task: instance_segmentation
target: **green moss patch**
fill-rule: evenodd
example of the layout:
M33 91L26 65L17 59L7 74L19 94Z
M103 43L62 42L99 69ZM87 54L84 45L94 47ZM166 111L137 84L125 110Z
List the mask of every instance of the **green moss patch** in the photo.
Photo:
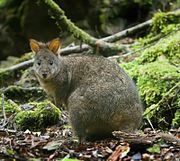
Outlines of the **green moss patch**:
M122 64L121 65L132 78L135 82L139 90L139 92L145 107L144 118L144 125L149 124L147 120L150 120L155 128L163 129L164 130L173 127L179 127L180 125L179 119L180 101L180 97L178 94L180 90L180 82L179 84L180 76L179 70L180 62L180 31L176 31L171 28L171 32L149 47L145 49L138 53L139 57L135 57L137 58L131 62ZM176 18L179 17L179 13L177 14L167 14L163 13L159 13L153 18L153 23L157 22L157 26L153 24L152 29L155 32L149 36L154 39L153 34L157 32L163 33L162 30L165 30L172 24L176 25L176 30L178 29L178 25L179 19ZM159 15L163 20L158 19ZM143 41L148 37L142 39Z
M6 71L2 69L0 69L0 88L3 87L7 86L7 85L12 83L16 77L16 73L12 71Z
M160 40L159 41L159 42L152 46L144 50L141 55L138 59L138 64L142 64L144 63L151 62L155 61L161 57L159 56L162 56L170 61L175 64L180 64L180 31L178 31L172 34L167 37Z
M5 97L3 101L2 97L0 97L0 101L1 107L3 104L5 111L6 115L8 113L12 113L19 112L21 110L19 106L17 105L19 104L17 104L11 100L9 98L8 101ZM2 112L2 108L0 108L0 112Z
M180 13L179 11L177 12L173 12L175 13L169 12L170 13L159 12L155 14L152 20L153 21L152 23L152 27L151 32L155 33L156 34L160 33L159 32L163 33L167 33L168 31L172 31L174 27L176 27L175 23L176 24L179 24L180 22ZM167 26L170 25L172 26Z
M143 65L139 65L135 63L131 63L124 65L123 65L126 69L129 74L135 81L142 99L145 105L146 109L144 113L144 117L151 120L154 126L160 128L160 129L169 128L172 126L179 126L179 121L178 123L177 119L179 116L178 112L175 112L180 108L179 103L180 97L178 94L180 89L180 85L179 81L180 79L180 75L176 66L172 65L167 61L163 60L165 61L157 61L149 63Z
M46 102L38 103L30 103L30 105L32 105L35 107L34 110L22 111L17 114L15 118L16 122L18 128L24 130L28 129L31 130L40 130L49 126L56 124L59 120L61 112L60 111L57 107L48 101L44 101Z
M16 64L29 60L33 58L34 56L35 55L31 52L27 53L26 53L19 58L16 62Z

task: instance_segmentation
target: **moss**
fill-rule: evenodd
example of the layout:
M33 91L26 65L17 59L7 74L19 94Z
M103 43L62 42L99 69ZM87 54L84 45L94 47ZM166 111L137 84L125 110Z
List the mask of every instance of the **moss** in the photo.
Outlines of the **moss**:
M26 61L32 59L34 56L35 55L31 52L27 53L26 53L21 56L16 62L17 65L18 63Z
M160 32L165 33L169 32L167 31L172 31L172 29L176 26L171 24L179 24L180 22L180 13L179 11L174 13L171 12L167 13L163 12L159 12L155 14L152 20L153 21L152 23L152 27L151 32L155 33L156 34ZM172 26L167 28L168 25L170 25Z
M175 127L175 128L179 128L179 125L180 125L180 109L179 109L176 111L174 119L173 119L172 123L174 128ZM180 103L180 102L179 102ZM180 105L180 104L179 105Z
M138 53L139 57L135 57L137 58L131 62L122 64L121 66L124 67L127 72L133 79L136 83L140 94L145 106L145 110L144 115L145 120L144 122L146 127L147 119L150 119L154 127L162 129L166 129L172 126L176 126L176 127L180 126L180 122L178 121L179 117L180 97L177 93L179 92L180 86L179 82L180 78L179 70L180 60L180 31L175 31L177 32L172 31L171 33L162 38L155 44Z
M19 112L16 116L15 118L16 122L18 128L24 130L28 129L33 130L40 130L47 127L55 124L59 121L61 111L60 113L60 110L58 108L48 101L44 101L46 102L38 103L30 103L29 105L36 107L33 109L35 110L23 111Z
M154 126L160 128L170 128L170 127L173 123L174 114L179 107L177 102L180 98L177 94L180 87L178 83L180 79L180 74L179 76L178 68L175 66L170 64L167 60L162 60L164 61L157 61L145 64L139 65L137 62L133 63L133 62L122 65L127 71L128 73L135 81L142 99L146 107L145 114L144 112L144 117L150 119L153 123Z
M35 99L43 98L45 97L45 93L44 92L41 88L35 87L25 87L14 85L10 85L12 86L8 86L4 91L4 93L7 98L15 100L15 101L23 103L23 102L27 102L32 101Z
M16 77L16 73L12 71L7 71L3 69L0 69L0 88L6 86L12 82L14 81L12 80Z
M146 33L149 35L147 35L142 38L138 38L137 42L134 44L133 44L131 48L134 50L136 50L140 48L146 48L151 45L152 46L151 48L152 50L147 49L151 55L147 58L149 61L153 61L160 55L165 53L163 52L166 52L167 47L173 47L173 55L177 56L180 50L179 46L180 44L179 36L180 36L179 30L180 28L180 13L179 11L177 12L167 12L169 13L160 12L156 13L152 19L153 20L150 28L150 32ZM153 45L159 40L161 40L157 43L160 45ZM177 54L174 54L174 50L175 52L177 48ZM169 38L170 39L165 38L168 36ZM172 59L175 61L176 59L177 58ZM144 60L146 57L143 56ZM168 45L171 43L172 43L172 45ZM169 37L169 34L170 35L172 36Z
M137 60L139 64L144 64L144 63L156 61L161 56L163 56L170 61L175 64L180 64L180 38L179 40L180 35L180 31L176 31L178 32L172 34L165 38L160 40L154 45L144 50L141 55Z
M11 100L8 99L8 101L5 97L4 100L4 106L6 114L8 113L12 113L19 112L21 110L18 104L17 104ZM0 104L2 105L3 100L1 96L0 99ZM0 112L2 112L2 108L0 108Z
M123 65L123 66L127 71L130 76L135 80L137 85L139 88L141 96L143 97L147 105L149 106L153 103L157 102L158 99L159 101L159 97L162 98L163 94L166 92L176 84L180 78L179 71L178 73L178 68L172 65L167 61L163 60L165 61L157 61L143 65L141 65L130 63Z

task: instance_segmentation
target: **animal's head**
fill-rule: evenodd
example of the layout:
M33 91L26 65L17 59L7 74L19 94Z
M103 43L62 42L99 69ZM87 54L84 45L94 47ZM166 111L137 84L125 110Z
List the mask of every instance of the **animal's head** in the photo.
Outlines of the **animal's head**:
M58 55L58 51L60 48L60 41L57 37L57 39L53 39L53 40L47 43L45 43L39 42L33 39L30 39L30 47L32 51L35 55L34 59L34 63L33 67L36 74L39 77L44 80L48 80L56 76L59 71L60 67L60 61Z

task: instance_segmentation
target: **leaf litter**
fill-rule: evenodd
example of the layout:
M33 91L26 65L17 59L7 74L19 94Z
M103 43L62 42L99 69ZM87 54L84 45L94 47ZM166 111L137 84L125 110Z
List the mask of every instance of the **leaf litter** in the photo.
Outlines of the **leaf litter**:
M18 131L13 133L9 133L4 130L0 130L0 159L30 160L32 159L41 160L59 160L68 161L86 160L101 161L105 160L110 161L162 161L179 161L180 155L180 146L171 142L164 141L160 138L154 139L151 143L142 141L141 143L142 137L137 141L133 141L132 137L137 135L129 135L131 141L124 139L120 139L116 132L115 134L118 136L115 140L110 138L104 140L89 142L90 141L79 143L77 138L73 136L72 130L69 126L65 126L67 122L64 114L63 118L58 125L50 127L40 132L35 132L28 130L24 131ZM180 130L177 129L173 131L177 138L179 137ZM145 130L146 136L148 132L150 137L154 131L151 130L147 131ZM128 134L125 134L127 138Z

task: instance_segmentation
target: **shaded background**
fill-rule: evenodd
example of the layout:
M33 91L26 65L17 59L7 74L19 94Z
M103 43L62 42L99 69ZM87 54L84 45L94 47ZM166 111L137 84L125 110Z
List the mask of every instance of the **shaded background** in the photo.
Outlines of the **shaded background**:
M59 4L61 8L65 11L66 16L74 22L78 26L87 32L94 36L98 38L112 34L142 22L146 20L151 18L152 14L158 11L169 11L178 8L180 4L179 0L100 0L56 0L55 2ZM28 40L30 38L34 38L43 41L47 41L53 38L57 37L61 37L64 46L65 46L74 41L73 37L67 33L56 26L55 20L50 17L48 13L48 9L44 6L37 0L0 0L0 60L6 59L9 55L14 56L20 56L29 51Z

